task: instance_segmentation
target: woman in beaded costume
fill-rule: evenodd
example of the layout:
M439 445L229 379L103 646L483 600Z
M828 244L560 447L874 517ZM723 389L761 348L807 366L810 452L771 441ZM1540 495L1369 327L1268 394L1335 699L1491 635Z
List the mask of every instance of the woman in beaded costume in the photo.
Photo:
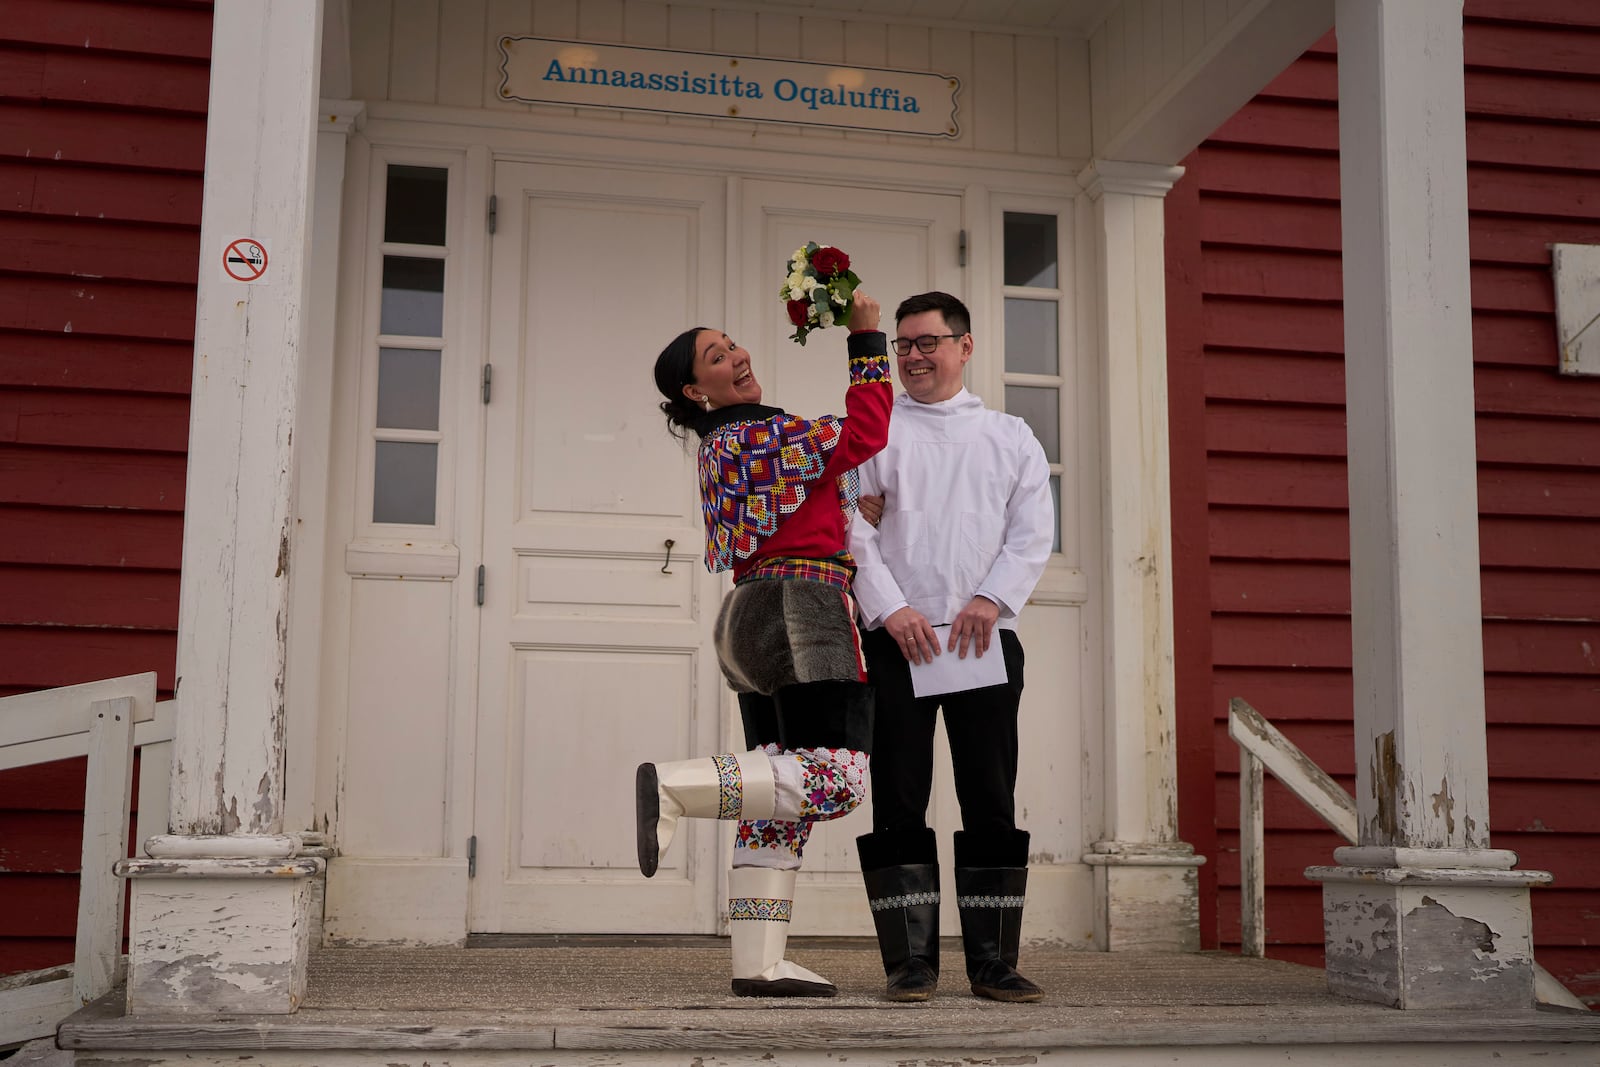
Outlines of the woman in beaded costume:
M642 873L653 876L681 817L738 819L729 902L734 994L746 996L834 996L835 985L783 958L795 883L811 824L845 815L865 798L873 710L849 589L855 566L846 549L848 520L856 506L856 466L885 447L893 394L879 304L858 289L852 303L846 416L807 420L761 404L762 391L750 367L749 353L718 330L698 327L681 333L660 353L653 373L672 432L693 431L699 439L698 471L707 535L705 563L712 572L732 570L736 585L724 600L714 630L721 671L738 695L748 751L667 763L643 763L636 772L638 856Z

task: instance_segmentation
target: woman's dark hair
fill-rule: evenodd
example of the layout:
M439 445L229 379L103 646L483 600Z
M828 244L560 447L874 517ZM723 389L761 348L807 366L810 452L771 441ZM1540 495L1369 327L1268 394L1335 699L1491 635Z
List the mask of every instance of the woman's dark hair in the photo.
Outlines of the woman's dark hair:
M669 432L681 439L687 436L684 431L699 416L703 414L702 410L684 395L683 387L695 381L696 338L698 334L708 328L697 326L682 332L665 347L657 358L654 369L655 385L666 399L658 405L668 421Z

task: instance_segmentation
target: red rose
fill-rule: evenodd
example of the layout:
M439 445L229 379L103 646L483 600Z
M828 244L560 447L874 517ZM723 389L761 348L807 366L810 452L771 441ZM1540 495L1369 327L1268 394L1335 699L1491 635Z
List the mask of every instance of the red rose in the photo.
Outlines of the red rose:
M812 306L809 300L789 300L786 304L788 316L792 324L798 327L807 325L808 309Z
M821 279L830 279L848 270L850 266L850 260L847 254L836 248L830 246L819 248L811 257L811 265Z

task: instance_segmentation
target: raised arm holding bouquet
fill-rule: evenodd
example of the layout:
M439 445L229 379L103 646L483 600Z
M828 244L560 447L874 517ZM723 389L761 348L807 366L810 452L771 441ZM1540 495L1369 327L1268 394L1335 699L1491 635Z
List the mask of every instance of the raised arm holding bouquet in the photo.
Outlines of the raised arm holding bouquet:
M638 856L642 873L651 876L665 853L680 817L738 820L729 890L734 994L746 996L834 996L834 984L783 958L795 883L811 824L848 814L866 795L873 703L854 621L853 561L846 549L846 530L857 496L856 467L886 444L892 396L885 335L879 330L879 305L850 276L851 297L832 322L850 321L845 418L828 415L809 421L765 404L747 351L719 330L699 327L682 332L659 355L653 373L672 432L695 432L708 570L733 572L734 590L723 600L713 634L720 667L738 697L748 751L638 767L636 784Z

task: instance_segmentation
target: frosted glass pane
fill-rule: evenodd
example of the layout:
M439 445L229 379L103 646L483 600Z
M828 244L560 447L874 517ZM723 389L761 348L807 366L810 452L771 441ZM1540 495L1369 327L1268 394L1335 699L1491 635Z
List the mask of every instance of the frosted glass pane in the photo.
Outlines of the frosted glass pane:
M435 522L435 515L438 444L430 443L381 441L376 443L373 518L373 522L431 525Z
M387 170L384 241L394 243L444 246L446 233L448 170L438 168L392 165Z
M434 430L439 429L440 351L382 348L380 354L377 399L377 424L378 428Z
M1007 386L1005 390L1005 401L1007 413L1023 418L1032 429L1043 447L1049 462L1054 463L1060 462L1059 399L1058 389L1043 387Z
M1058 304L1055 300L1043 301L1007 298L1005 302L1005 368L1008 372L1053 375L1058 374Z
M1004 216L1004 281L1006 285L1052 288L1057 287L1057 218L1053 215L1007 212Z
M380 312L380 333L392 335L430 337L442 337L442 319L445 264L443 260L385 256L383 264L383 285Z

